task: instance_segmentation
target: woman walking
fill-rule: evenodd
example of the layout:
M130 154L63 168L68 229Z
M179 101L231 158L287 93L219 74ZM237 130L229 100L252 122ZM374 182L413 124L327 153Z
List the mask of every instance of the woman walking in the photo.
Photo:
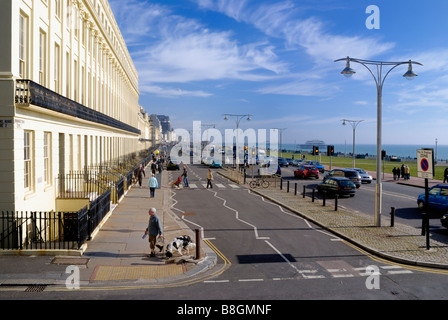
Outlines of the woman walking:
M154 198L155 196L155 189L158 188L158 182L156 178L155 179L155 174L152 174L152 176L149 180L148 185L150 189L150 198Z
M208 170L207 181L207 186L206 188L208 189L210 185L210 188L213 188L211 180L212 182L213 178L213 175L210 169Z

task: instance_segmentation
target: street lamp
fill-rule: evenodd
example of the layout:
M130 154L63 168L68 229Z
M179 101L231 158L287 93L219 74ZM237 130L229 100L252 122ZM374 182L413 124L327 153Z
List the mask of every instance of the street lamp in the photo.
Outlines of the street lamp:
M336 60L334 62L342 61L346 61L346 68L340 73L348 78L356 73L350 66L351 61L362 65L370 72L374 79L377 87L377 140L376 173L375 205L375 226L380 227L381 225L382 197L381 164L382 138L382 90L385 81L390 72L400 65L408 64L408 71L402 76L409 80L413 79L418 75L412 71L412 65L415 64L423 66L423 64L411 60L403 62L389 62L365 60L348 57ZM391 67L383 76L383 67ZM369 67L370 66L376 66L376 75Z
M248 114L244 115L232 114L224 114L224 120L227 121L229 120L229 117L235 118L236 124L236 129L237 133L236 140L236 171L239 171L239 145L238 147L239 141L239 126L242 119L246 118L247 121L251 121L251 119L252 115Z
M279 131L280 135L280 157L283 157L282 152L282 137L283 131L287 130L287 128L274 128L274 129Z
M352 126L353 130L353 152L352 156L353 164L353 168L355 168L355 137L356 129L359 124L360 123L364 121L365 120L350 120L344 119L340 121L343 121L342 125L347 125L347 121Z

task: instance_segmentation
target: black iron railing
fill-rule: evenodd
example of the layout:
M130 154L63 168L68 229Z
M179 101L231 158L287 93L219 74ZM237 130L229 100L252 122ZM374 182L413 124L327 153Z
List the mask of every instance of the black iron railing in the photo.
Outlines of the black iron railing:
M141 131L138 129L102 113L89 108L54 92L30 80L16 80L16 88L15 103L19 106L27 106L31 104L70 116L108 126L140 135Z
M88 229L88 209L86 207L75 213L59 212L0 212L0 249L15 250L36 250L75 249L79 249L89 236Z

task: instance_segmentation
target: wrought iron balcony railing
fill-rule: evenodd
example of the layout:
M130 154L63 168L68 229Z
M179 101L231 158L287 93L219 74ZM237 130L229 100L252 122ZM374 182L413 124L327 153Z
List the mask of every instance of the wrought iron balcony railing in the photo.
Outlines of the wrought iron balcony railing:
M16 106L30 106L31 104L37 106L63 114L75 117L84 120L126 131L136 134L141 134L140 130L120 121L95 110L89 108L56 93L30 80L16 80L16 89L15 102Z

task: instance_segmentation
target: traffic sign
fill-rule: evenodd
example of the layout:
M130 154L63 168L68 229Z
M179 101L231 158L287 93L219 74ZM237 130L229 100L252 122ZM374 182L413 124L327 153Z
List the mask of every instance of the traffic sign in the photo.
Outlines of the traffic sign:
M433 178L434 174L434 155L433 149L420 149L422 150L417 150L417 166L418 176L422 178L431 179Z

